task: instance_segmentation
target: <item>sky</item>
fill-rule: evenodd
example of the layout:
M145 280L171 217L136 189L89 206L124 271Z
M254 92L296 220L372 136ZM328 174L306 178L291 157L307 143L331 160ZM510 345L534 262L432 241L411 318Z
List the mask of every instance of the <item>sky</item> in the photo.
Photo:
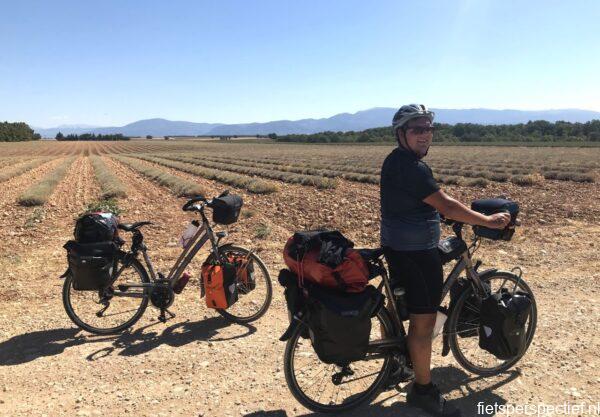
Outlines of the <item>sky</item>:
M388 0L356 1L227 0L211 1L20 1L0 0L0 121L24 121L39 128L70 124L117 126L153 117L197 122L238 123L324 117L376 107L396 107L413 101L437 108L547 109L576 108L600 111L600 0L542 1L481 0L411 1Z

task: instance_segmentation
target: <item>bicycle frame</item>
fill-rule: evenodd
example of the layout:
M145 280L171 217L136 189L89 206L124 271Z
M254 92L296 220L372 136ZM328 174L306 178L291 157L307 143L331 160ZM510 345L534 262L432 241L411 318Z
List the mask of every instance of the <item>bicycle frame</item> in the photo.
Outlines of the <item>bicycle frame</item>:
M200 211L202 223L190 241L184 248L182 252L171 268L166 278L171 288L174 286L190 263L202 247L209 241L211 242L211 251L218 259L218 245L220 238L216 238L213 230L204 212L203 206ZM130 288L152 288L159 279L165 279L160 272L157 273L151 260L147 252L147 248L143 242L139 242L139 248L135 248L141 252L151 278L153 282L149 283L135 284L121 284L124 292L119 296L137 296L133 294L126 294L125 291ZM128 265L126 264L116 273L113 283ZM127 253L135 255L136 251Z
M391 313L393 325L397 336L373 341L369 342L369 351L381 353L382 350L403 348L402 344L404 343L406 336L406 331L394 301L392 289L386 268L381 268L382 281L376 289L380 290L385 287L386 296L388 297L387 309ZM485 290L477 270L479 263L473 264L470 249L477 247L478 242L476 239L469 248L463 252L446 279L443 286L441 300L444 300L463 271L466 271L467 278L473 283L482 298L485 294ZM365 360L377 359L380 355L368 355ZM379 265L382 266L382 260L378 260Z

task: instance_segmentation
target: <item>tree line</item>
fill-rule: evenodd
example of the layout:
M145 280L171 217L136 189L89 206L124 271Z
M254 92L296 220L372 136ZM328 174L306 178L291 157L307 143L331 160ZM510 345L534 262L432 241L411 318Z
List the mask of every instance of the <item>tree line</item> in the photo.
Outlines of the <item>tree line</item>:
M41 136L33 131L27 124L23 122L12 123L4 122L0 124L0 141L5 142L30 141L37 140L41 139Z
M470 123L444 124L435 124L434 142L563 142L600 142L600 120L594 120L584 123L574 123L562 121L552 122L540 120L517 124L487 125ZM391 127L382 127L358 131L338 132L328 131L311 134L299 134L279 135L272 133L267 137L279 142L337 143L344 142L395 142Z
M99 135L94 134L86 133L78 135L76 134L69 134L65 136L60 132L58 132L55 138L58 141L111 141L130 140L130 137L125 136L121 134L104 134L106 135L98 134Z

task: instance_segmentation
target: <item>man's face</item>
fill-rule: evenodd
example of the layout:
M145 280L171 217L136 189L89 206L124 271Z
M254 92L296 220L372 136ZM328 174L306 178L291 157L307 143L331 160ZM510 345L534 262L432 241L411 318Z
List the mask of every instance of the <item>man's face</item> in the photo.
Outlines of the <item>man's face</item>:
M433 127L429 119L425 117L418 118L408 121L406 127L406 143L411 150L421 158L425 156L431 144L433 136Z

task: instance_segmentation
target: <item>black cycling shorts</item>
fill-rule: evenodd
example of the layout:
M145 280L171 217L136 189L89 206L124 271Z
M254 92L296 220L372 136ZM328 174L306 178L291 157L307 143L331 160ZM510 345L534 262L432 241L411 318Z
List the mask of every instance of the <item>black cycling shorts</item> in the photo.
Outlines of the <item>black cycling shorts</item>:
M389 269L392 289L400 286L405 288L407 309L410 314L425 314L436 313L440 304L443 284L443 273L442 262L437 248L425 250L409 251L397 251L385 246L384 253Z

